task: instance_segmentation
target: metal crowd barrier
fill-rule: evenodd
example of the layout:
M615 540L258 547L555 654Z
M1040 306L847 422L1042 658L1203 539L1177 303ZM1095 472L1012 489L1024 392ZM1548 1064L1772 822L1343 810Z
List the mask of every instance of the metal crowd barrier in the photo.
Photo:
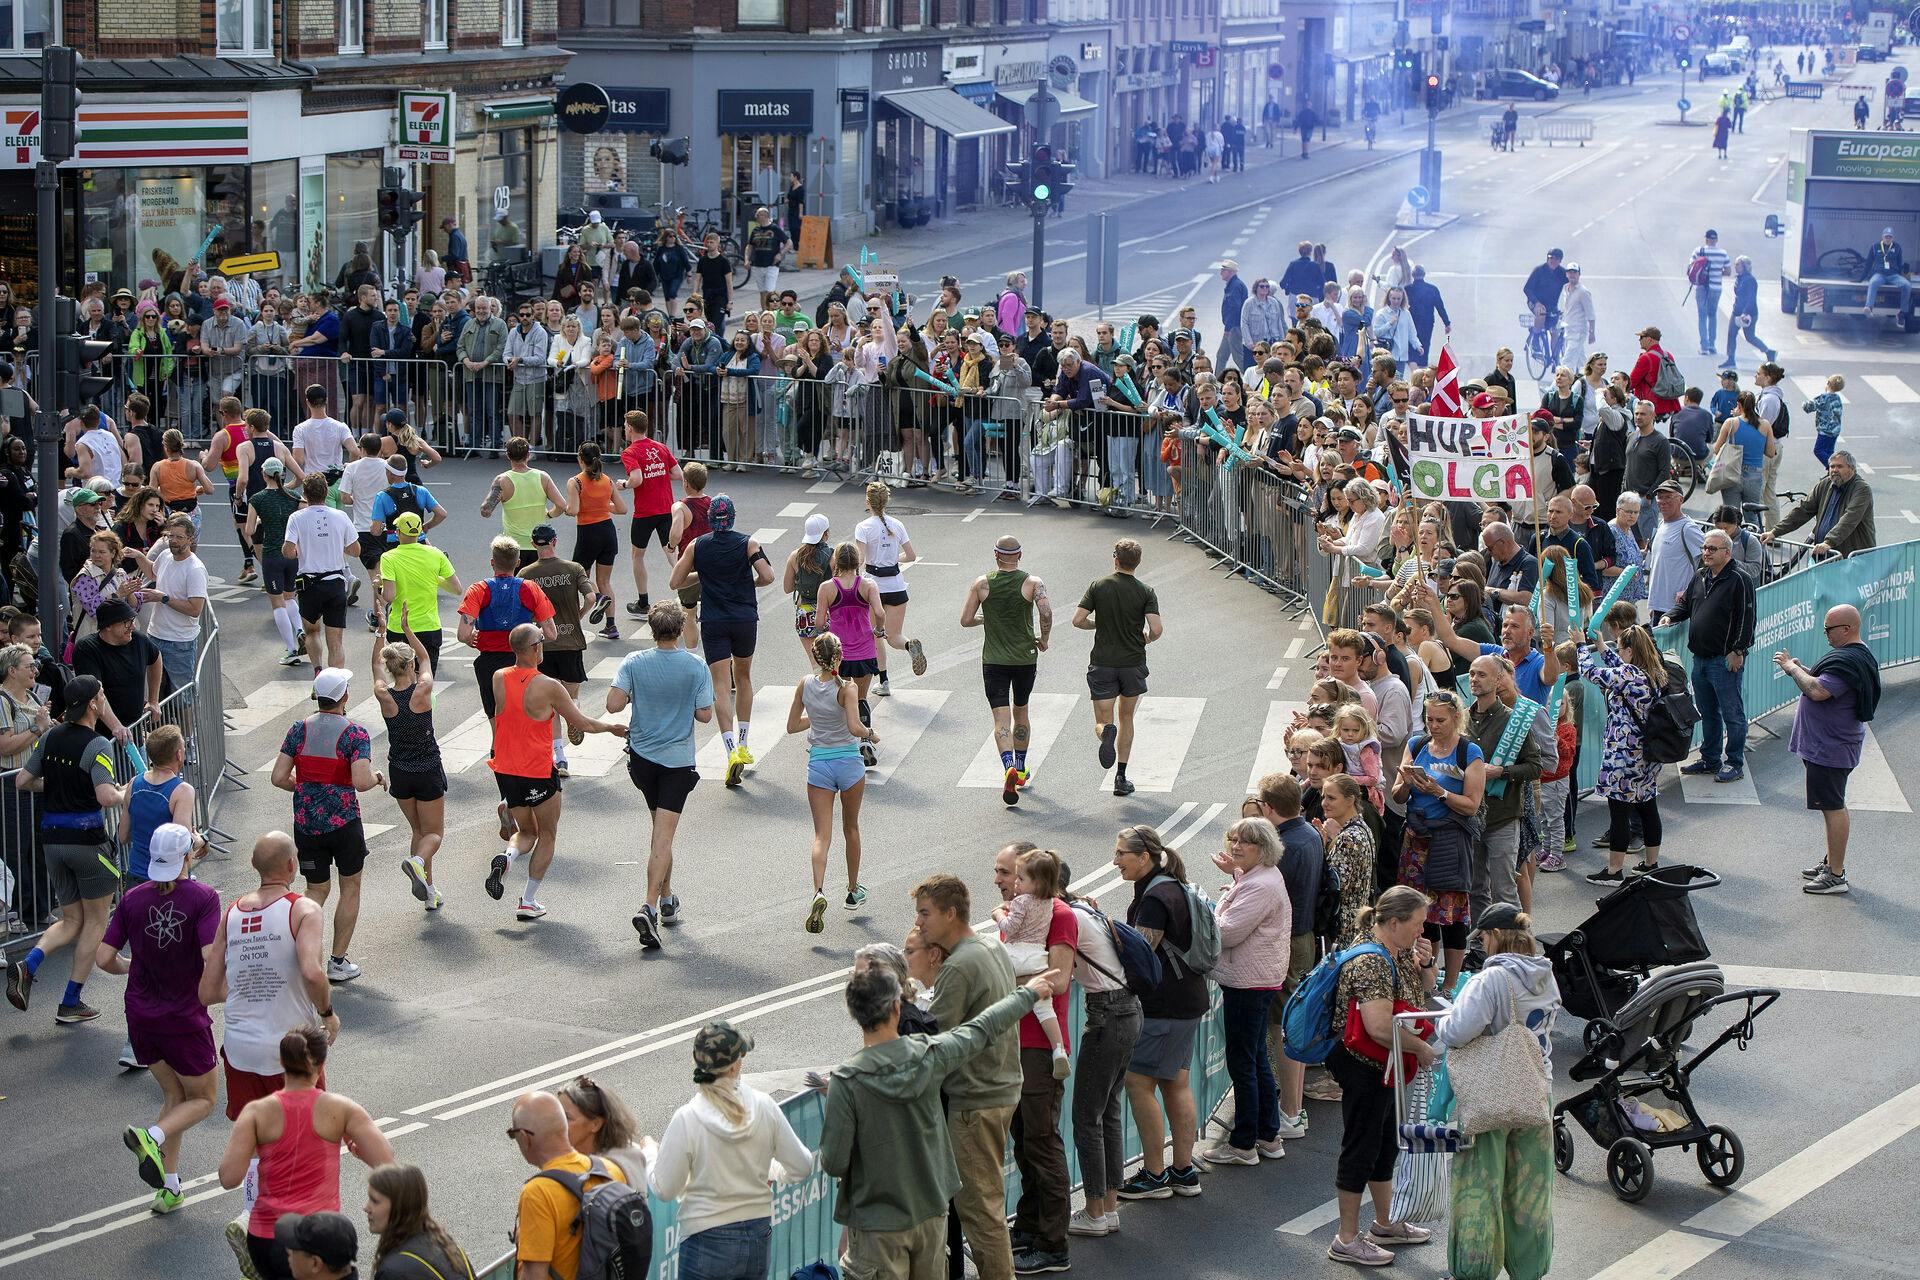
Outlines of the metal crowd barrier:
M1550 146L1559 141L1575 142L1582 147L1594 137L1595 120L1589 117L1569 117L1556 114L1539 120L1537 127L1536 136Z
M1535 139L1539 117L1522 112L1518 114L1515 136L1516 145L1523 145ZM1477 123L1482 138L1490 137L1492 130L1503 123L1501 115L1481 115Z

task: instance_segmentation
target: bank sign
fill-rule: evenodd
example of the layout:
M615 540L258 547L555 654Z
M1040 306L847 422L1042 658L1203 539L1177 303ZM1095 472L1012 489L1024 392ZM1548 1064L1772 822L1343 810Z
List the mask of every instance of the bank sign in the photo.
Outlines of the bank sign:
M1920 182L1920 138L1906 138L1886 133L1814 133L1808 175L1813 178Z

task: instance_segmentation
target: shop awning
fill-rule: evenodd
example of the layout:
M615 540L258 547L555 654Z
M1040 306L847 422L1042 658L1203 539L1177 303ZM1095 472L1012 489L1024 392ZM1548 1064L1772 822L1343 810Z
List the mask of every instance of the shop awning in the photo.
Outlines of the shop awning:
M552 98L525 98L479 104L479 110L490 120L496 122L519 122L546 118L554 115L554 102Z
M943 86L926 87L881 94L882 102L922 122L955 140L966 140L1016 131L1017 127Z
M1060 104L1058 112L1059 118L1064 120L1075 116L1093 112L1097 109L1096 104L1072 92L1055 88L1049 91ZM1024 109L1034 90L1023 86L1011 89L1003 88L998 90L998 97L1012 105Z

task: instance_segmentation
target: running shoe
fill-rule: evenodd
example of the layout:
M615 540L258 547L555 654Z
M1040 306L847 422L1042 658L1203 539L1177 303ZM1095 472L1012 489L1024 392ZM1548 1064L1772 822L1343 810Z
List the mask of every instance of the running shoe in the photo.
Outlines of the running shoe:
M343 957L338 959L329 959L327 967L327 976L330 983L342 983L354 980L361 975L362 970L349 959Z
M1359 1266L1378 1267L1391 1265L1395 1259L1392 1253L1369 1240L1365 1235L1357 1234L1351 1242L1343 1242L1336 1236L1326 1255L1333 1261Z
M1821 861L1810 867L1803 869L1800 873L1803 880L1814 880L1827 873L1828 867L1823 855ZM16 1006L24 1008L24 1004Z
M1169 1199L1173 1194L1168 1172L1152 1173L1143 1168L1125 1181L1114 1193L1123 1200Z
M743 739L739 744L738 748L743 764L750 766L755 765L756 759Z
M6 998L15 1009L23 1012L28 1010L34 976L20 960L7 963Z
M870 742L861 742L859 750L863 765L870 768L877 764L877 754Z
M921 676L925 674L927 669L927 662L922 642L917 639L907 641L907 649L914 675Z
M306 655L298 649L288 649L279 661L279 665L283 667L291 667L299 665L306 661Z
M350 577L348 606L353 608L360 596L362 583L357 577Z
M147 1070L146 1064L140 1062L129 1040L123 1043L123 1047L116 1064L125 1070Z
M369 633L378 633L381 629L381 624L376 610L368 609L365 615Z
M618 641L621 637L620 634L613 620L609 619L600 634L606 639Z
M1113 788L1113 794L1118 797L1122 797L1133 794L1137 789L1135 784L1130 779L1123 776L1117 776Z
M1404 1221L1384 1224L1376 1221L1369 1226L1366 1237L1375 1244L1390 1247L1413 1246L1428 1243L1433 1235L1429 1229Z
M1544 873L1552 873L1564 870L1566 863L1565 855L1555 850L1548 850L1540 854L1537 863L1538 870Z
M1017 806L1018 801L1018 789L1020 785L1020 772L1016 767L1008 766L1005 771L1003 782L1002 795L1003 804L1009 807Z
M516 919L521 922L528 922L540 919L547 914L547 909L541 904L522 899L516 905Z
M1090 1237L1101 1237L1111 1234L1119 1229L1117 1210L1111 1215L1088 1215L1083 1208L1072 1211L1066 1230L1071 1235Z
M429 901L432 896L432 889L427 878L427 872L423 859L414 854L403 859L401 866L410 883L410 889L416 900L424 903Z
M554 776L563 779L570 778L570 768L568 762L563 758L557 757L554 766Z
M823 932L824 926L824 917L829 903L823 893L815 893L804 926L806 932L816 934Z
M643 904L639 912L632 919L632 924L639 936L643 950L657 950L662 946L655 909L650 905Z
M425 909L430 912L439 911L444 905L444 896L436 889L431 889L431 895L425 905Z
M485 892L495 901L501 900L504 892L503 879L511 862L505 853L494 855L490 865L490 871L485 881Z
M249 1250L247 1218L244 1214L239 1218L229 1221L224 1228L224 1238L236 1256L240 1273L244 1280L262 1280L253 1264Z
M1270 1140L1257 1140L1255 1148L1259 1157L1263 1159L1274 1160L1282 1159L1286 1156L1284 1141L1281 1137L1277 1136Z
M1227 1140L1221 1140L1200 1151L1200 1158L1214 1165L1227 1165L1254 1166L1260 1163L1260 1153L1253 1148L1242 1149L1235 1147Z
M862 885L857 885L846 894L843 905L846 910L855 911L868 901L869 893Z
M162 1216L173 1213L181 1207L184 1201L183 1194L166 1189L164 1186L156 1191L149 1205L149 1212L157 1216Z
M1569 832L1563 843L1563 853L1570 854L1577 852L1578 844L1577 838L1573 833Z
M496 808L500 837L504 841L509 841L514 837L516 830L516 825L510 814L507 804L504 800L497 802Z
M165 1174L161 1149L144 1126L130 1125L123 1130L123 1143L136 1156L139 1176L148 1185L157 1189L165 1188Z
M1826 896L1846 894L1850 892L1850 886L1844 873L1835 873L1829 870L1823 869L1820 875L1803 883L1803 892L1808 894Z
M637 600L628 603L625 607L625 611L629 617L640 618L645 615L645 611Z
M736 747L729 753L727 767L724 780L724 785L731 788L740 786L746 765L743 749Z
M255 582L258 576L254 562L248 559L243 565L243 569L236 582L243 585Z
M1055 1252L1033 1249L1015 1255L1013 1269L1015 1275L1032 1275L1067 1272L1071 1265L1066 1251Z
M56 1024L69 1025L91 1021L99 1016L99 1011L81 1001L70 1004L62 1004L56 1008Z
M890 685L886 674L882 673L880 679L872 688L873 697L890 697Z
M1658 869L1658 864L1650 864L1643 861L1637 861L1626 868L1626 874L1629 878L1636 879L1647 875Z
M1108 724L1101 727L1098 751L1098 761L1101 769L1113 769L1117 762L1117 724Z
M676 895L669 894L662 897L659 904L659 913L660 923L667 926L676 926L682 923L683 917L680 901Z
M596 601L589 613L589 621L592 625L599 626L605 621L614 602L612 596L605 594L601 594L596 597Z
M1191 1164L1183 1170L1171 1167L1167 1170L1166 1177L1174 1194L1185 1197L1194 1197L1202 1194L1202 1188L1197 1167Z
M569 723L567 729L567 737L569 744L577 746L583 744L585 739L585 731Z

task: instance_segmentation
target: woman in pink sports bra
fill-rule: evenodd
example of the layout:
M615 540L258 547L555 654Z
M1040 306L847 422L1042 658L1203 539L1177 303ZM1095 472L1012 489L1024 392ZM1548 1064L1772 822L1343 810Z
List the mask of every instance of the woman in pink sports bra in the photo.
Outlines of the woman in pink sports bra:
M293 1280L285 1247L275 1241L275 1227L282 1216L340 1209L339 1174L341 1145L371 1168L393 1161L391 1146L359 1103L315 1087L329 1049L325 1032L315 1025L295 1029L281 1039L279 1052L286 1079L285 1087L268 1097L248 1103L235 1123L219 1167L220 1184L229 1190L247 1184L248 1207L247 1244L250 1262L262 1280Z
M840 676L856 684L860 720L870 727L872 722L867 692L878 671L876 634L885 634L885 618L877 584L860 574L861 560L859 548L851 541L838 544L833 555L834 577L821 584L817 594L816 618L824 616L831 632L841 642L842 658L838 670ZM862 762L870 766L875 763L872 745L861 743Z

